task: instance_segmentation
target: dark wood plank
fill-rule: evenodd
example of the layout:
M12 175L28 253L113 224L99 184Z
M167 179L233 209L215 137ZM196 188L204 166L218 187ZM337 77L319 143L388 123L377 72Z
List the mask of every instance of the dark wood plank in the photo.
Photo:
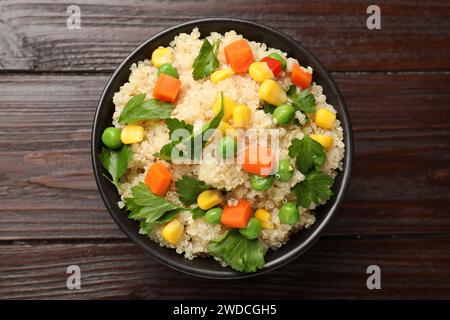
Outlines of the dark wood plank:
M263 299L368 298L450 298L450 272L448 268L450 259L447 253L450 248L450 237L437 237L426 239L332 239L323 238L302 257L275 271L257 278L223 282L196 278L168 269L142 253L133 245L128 243L92 244L22 244L0 246L0 298L32 299L53 298L65 298L78 299L83 298L186 299L227 299L256 298ZM66 288L66 267L76 263L81 269L81 291L71 291ZM373 263L381 267L381 290L368 290L366 286L366 268Z
M356 74L352 75L334 75L344 94L352 118L355 140L355 154L353 174L347 201L330 228L330 232L344 233L359 230L370 230L375 233L448 232L447 228L438 227L450 218L448 207L450 200L450 170L448 166L450 159L450 108L447 102L450 98L450 75L430 74L397 74L385 75Z
M31 2L23 0L12 0L0 2L0 70L113 70L133 48L160 30L188 20L214 16L242 18L263 23L285 32L301 42L308 48L331 70L450 70L450 3L445 0L426 2L417 0L385 1L380 5L382 16L382 29L373 31L366 28L368 2L360 0L334 1L278 1L264 0L256 2L251 0L215 1L190 0L186 1L102 0L94 2L87 0L77 1L82 13L80 30L67 30L66 25L68 3L40 0Z
M2 239L31 238L114 238L123 236L107 213L100 199L93 177L90 156L90 132L96 104L106 78L102 76L96 77L81 76L77 77L64 76L60 77L48 76L9 76L1 78L1 118L9 121L1 121L0 154L0 171L1 217L0 227Z
M450 74L350 74L334 75L347 100L353 121L355 137L355 152L354 171L347 200L328 229L326 234L343 235L450 233L450 189L449 151L450 121ZM8 240L27 239L120 239L124 238L104 208L93 180L90 158L90 128L99 94L107 78L103 76L53 76L7 75L0 78L0 119L8 119L0 123L0 239Z

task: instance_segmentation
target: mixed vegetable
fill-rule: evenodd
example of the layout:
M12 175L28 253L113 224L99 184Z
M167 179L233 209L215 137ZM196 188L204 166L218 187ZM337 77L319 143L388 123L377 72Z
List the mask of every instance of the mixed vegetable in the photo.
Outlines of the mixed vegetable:
M130 219L139 221L141 234L149 235L156 227L162 226L161 235L166 242L174 246L183 238L185 226L177 217L181 211L191 210L193 219L203 219L211 225L222 225L226 231L208 245L208 252L238 271L253 272L264 266L264 249L259 237L263 229L275 229L272 213L265 208L253 208L249 201L243 197L232 204L226 201L226 192L212 187L193 176L185 175L175 182L169 165L175 153L181 156L188 154L191 159L197 157L211 136L211 129L217 129L225 135L218 142L217 149L219 158L230 159L237 156L236 130L250 128L252 111L247 105L237 103L222 93L212 106L214 117L198 132L194 132L192 124L170 117L182 85L177 71L173 64L172 49L160 47L153 51L151 58L153 66L158 68L158 78L152 94L153 98L147 101L145 92L132 97L125 106L119 118L121 129L113 127L105 128L101 138L104 145L100 158L102 164L109 174L108 179L120 190L120 178L127 170L132 154L130 145L143 141L146 136L142 121L159 120L166 122L171 140L154 155L158 160L149 166L143 182L132 188L130 197L125 198L124 202ZM317 110L314 95L308 90L312 81L312 74L306 69L295 63L290 74L293 85L287 91L275 80L286 74L287 64L286 59L278 53L273 53L256 62L250 44L244 39L234 41L223 48L228 66L219 70L218 51L221 45L220 40L211 43L205 39L193 64L192 76L194 80L209 79L214 85L232 76L249 74L251 78L259 84L259 97L264 111L272 116L278 126L296 125L303 126L296 118L296 112L306 114L306 121L314 120L317 126L324 129L332 129L336 119L335 113L323 108ZM258 192L268 191L277 180L281 183L290 183L297 168L306 178L291 189L296 200L284 203L277 214L281 224L296 225L300 218L299 207L308 208L313 204L318 205L329 199L333 194L331 187L334 179L320 170L334 142L331 135L317 133L293 139L289 149L289 158L277 160L269 146L254 143L245 148L242 169L248 173L251 188ZM165 195L173 186L182 206L165 199ZM172 133L177 129L185 129L190 135L177 139L173 138ZM194 142L199 136L203 142L199 147Z

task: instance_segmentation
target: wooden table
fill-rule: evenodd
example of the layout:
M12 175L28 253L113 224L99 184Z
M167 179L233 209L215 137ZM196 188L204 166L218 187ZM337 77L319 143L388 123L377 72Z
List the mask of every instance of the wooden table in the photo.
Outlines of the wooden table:
M1 0L0 8L0 298L248 298L450 298L450 4L447 0L435 1L403 0L381 2L381 30L367 30L367 1L211 1L167 1L77 0L81 13L81 30L67 30L66 25L68 2L45 0ZM95 185L90 158L90 132L97 101L108 78L124 57L141 42L164 28L189 20L209 16L238 17L264 23L287 33L300 41L318 57L331 72L345 96L353 122L355 141L354 173L346 201L320 241L303 256L281 268L261 277L236 281L215 281L196 278L168 269L148 257L124 236L105 209ZM72 264L80 265L82 274L82 289L70 291L66 287L66 267ZM371 264L380 265L382 290L368 290L366 268Z

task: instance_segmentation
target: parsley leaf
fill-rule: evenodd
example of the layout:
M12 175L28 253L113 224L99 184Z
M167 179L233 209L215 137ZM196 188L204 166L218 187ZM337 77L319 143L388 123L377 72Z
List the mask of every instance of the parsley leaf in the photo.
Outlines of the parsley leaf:
M128 101L120 115L119 120L120 124L130 123L134 123L138 121L145 120L149 120L166 119L170 117L170 113L173 109L173 105L169 103L163 102L157 99L151 99L144 102L145 96L144 93L133 97Z
M187 138L180 141L172 141L162 147L158 153L155 153L155 157L159 158L166 161L172 161L172 154L175 148L177 149L177 156L184 157L184 151L177 146L181 143L187 150L189 154L190 151L191 159L197 156L200 156L201 150L213 133L212 129L216 129L219 125L223 117L224 113L223 97L223 93L221 93L221 108L218 114L208 123L202 127L201 132L197 134L193 133Z
M184 143L191 155L191 159L200 156L203 147L207 142L212 135L213 135L214 131L219 125L224 115L224 108L223 91L221 94L221 108L218 114L207 124L203 126L201 132L195 135L194 134L188 139Z
M291 98L296 95L297 91L297 88L295 84L291 84L286 93L289 98Z
M207 211L205 210L200 209L202 208L196 207L191 210L192 214L192 218L195 220L199 218L204 216L205 215Z
M298 93L291 97L292 101L292 105L298 110L304 113L314 113L315 111L315 105L316 103L314 95L308 90L302 90Z
M321 201L327 201L334 194L330 187L333 185L334 179L330 176L322 172L316 170L310 172L305 175L305 180L300 182L292 189L297 197L297 204L305 208L309 208L312 202L319 205Z
M217 57L218 50L220 45L220 41L218 38L213 45L205 38L201 47L198 55L195 59L193 63L193 70L192 74L194 80L199 80L204 78L208 76L215 71L215 70L219 65L219 61Z
M141 182L136 186L132 188L132 198L126 198L125 201L127 207L131 212L129 218L134 219L144 219L152 221L155 221L162 217L166 212L178 209L182 209L180 207L162 197L157 196L150 191L148 187L145 183Z
M154 156L162 160L169 161L173 160L172 159L172 155L173 149L181 142L179 141L171 141L162 147L159 152L155 153Z
M273 114L273 111L274 113L276 107L266 102L265 102L263 106L263 109L265 113L269 114Z
M178 129L185 129L189 131L191 134L193 131L193 127L191 124L187 124L184 120L180 120L175 118L169 118L165 120L169 130L169 137L172 137L173 132Z
M156 221L152 221L144 220L140 222L140 228L139 233L142 234L147 235L151 233L154 229L155 228L174 219L177 215L179 211L180 210L174 210L169 212L168 212L161 217L161 218Z
M148 234L156 227L163 223L168 222L174 218L182 208L169 201L162 197L157 196L152 193L151 192L146 184L141 182L140 184L132 188L132 197L123 199L129 212L130 210L129 218L135 220L141 221L140 226L140 234Z
M184 175L181 179L176 181L175 184L178 193L180 197L180 201L187 205L191 205L196 203L198 195L202 192L211 188L210 186L206 185L204 181L199 180L192 176Z
M172 159L171 155L174 148L182 141L181 136L179 140L172 140L172 136L175 130L180 129L185 129L192 135L193 130L193 126L191 124L187 124L185 121L174 118L169 118L165 120L169 130L169 136L171 141L162 147L159 152L153 154L158 158L167 161L171 161ZM179 150L177 156L182 156L181 150Z
M304 174L308 172L313 168L322 166L325 162L326 158L326 154L322 145L305 134L302 140L296 138L292 140L291 144L288 149L290 158L296 158L296 164L299 170Z
M140 225L139 234L145 235L148 235L157 227L161 225L161 222L157 221L148 222L144 220L140 222L139 227Z
M108 171L111 176L112 180L109 180L119 189L119 181L122 176L126 171L128 167L128 163L132 156L131 146L125 144L119 151L111 150L106 148L102 148L102 152L100 155L100 160L104 168Z
M247 239L238 232L238 230L232 230L225 233L217 239L212 240L208 247L208 252L212 255L219 258L236 270L242 272L254 272L263 267L265 263L264 258L264 252L262 244L258 239L250 240Z

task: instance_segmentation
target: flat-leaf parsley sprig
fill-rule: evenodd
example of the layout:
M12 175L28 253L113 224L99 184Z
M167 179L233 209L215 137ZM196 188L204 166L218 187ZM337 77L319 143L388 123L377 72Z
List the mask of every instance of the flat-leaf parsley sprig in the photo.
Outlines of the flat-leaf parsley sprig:
M219 61L217 55L220 45L220 39L216 40L213 45L205 38L201 47L198 55L195 59L193 63L193 70L192 74L194 80L199 80L204 78L212 74L219 65Z

